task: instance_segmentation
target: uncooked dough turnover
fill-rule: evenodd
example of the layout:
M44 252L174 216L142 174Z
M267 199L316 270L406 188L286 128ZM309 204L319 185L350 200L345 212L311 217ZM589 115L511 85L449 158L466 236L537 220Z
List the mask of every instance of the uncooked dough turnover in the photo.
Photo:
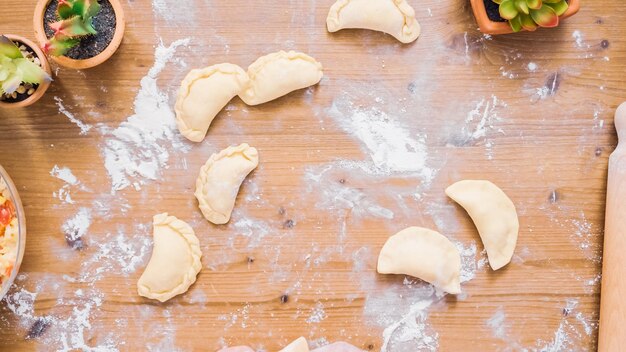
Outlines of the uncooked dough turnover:
M288 52L280 51L260 57L248 67L247 73L249 77L248 83L239 95L244 102L249 105L258 105L276 99L293 91L311 86L317 84L323 76L322 65L310 56L300 52L290 51Z
M327 27L329 32L335 32L342 29L355 28L367 29L384 32L393 36L402 43L409 43L415 41L420 34L421 28L415 17L415 10L404 0L338 0L330 9L327 18Z
M301 337L295 340L287 346L279 351L280 352L309 352L308 344L305 338Z
M202 253L199 246L199 242L192 228L186 223L173 216L163 213L153 217L153 232L154 242L152 255L148 264L137 284L139 295L164 302L177 295L186 292L195 281L197 275L201 269L201 264L200 260Z
M459 252L452 242L438 232L420 227L409 227L390 237L384 245L379 255L377 269L380 274L404 274L422 279L447 292L453 294L461 293L460 278L461 261Z
M181 83L175 107L177 125L182 135L193 142L201 142L206 135L211 123L216 116L232 98L239 94L248 81L248 75L238 65L224 63L200 69L191 70Z
M468 213L476 225L487 253L490 265L493 270L498 270L510 262L516 246L519 229L519 222L515 207L512 201L501 189L491 182L483 180L464 180L454 183L445 190L447 195L462 206Z
M244 143L236 147L232 146L225 149L218 153L212 155L201 169L196 182L196 186L195 195L199 203L199 206L205 218L209 221L215 224L224 224L228 222L232 213L240 186L248 174L258 166L259 158L258 151L254 148Z

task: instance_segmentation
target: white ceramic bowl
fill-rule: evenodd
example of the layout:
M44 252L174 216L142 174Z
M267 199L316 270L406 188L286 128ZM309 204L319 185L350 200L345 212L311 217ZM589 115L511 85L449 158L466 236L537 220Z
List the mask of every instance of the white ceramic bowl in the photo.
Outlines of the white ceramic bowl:
M13 203L15 208L18 221L18 235L16 261L10 276L8 280L5 281L0 289L0 300L4 297L12 285L19 271L20 265L21 265L25 249L26 235L26 230L25 215L21 200L13 182L4 168L0 165L0 178L3 178L8 188L9 198Z

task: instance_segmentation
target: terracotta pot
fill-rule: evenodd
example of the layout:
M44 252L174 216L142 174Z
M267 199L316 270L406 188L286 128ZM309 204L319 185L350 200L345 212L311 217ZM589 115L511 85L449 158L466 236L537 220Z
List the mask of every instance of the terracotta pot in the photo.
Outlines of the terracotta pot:
M40 84L32 95L23 101L13 103L0 101L0 108L20 108L32 105L43 96L50 85L50 81L45 81ZM40 60L42 68L51 76L52 76L51 68L47 59L42 50L32 41L23 37L15 35L6 34L4 35L12 41L23 44L32 49Z
M496 22L489 20L483 0L470 0L474 15L482 33L496 35L514 33L508 22ZM570 17L577 13L580 7L580 0L569 0L569 8L560 18L560 20Z
M119 0L108 0L112 6L115 13L116 21L116 29L112 41L106 49L97 55L91 58L79 60L74 59L64 56L51 56L51 59L62 66L75 69L88 69L99 65L109 59L118 49L123 39L125 28L125 17L124 12ZM42 47L48 39L45 33L44 24L44 18L46 9L51 0L38 0L35 10L34 20L35 36Z

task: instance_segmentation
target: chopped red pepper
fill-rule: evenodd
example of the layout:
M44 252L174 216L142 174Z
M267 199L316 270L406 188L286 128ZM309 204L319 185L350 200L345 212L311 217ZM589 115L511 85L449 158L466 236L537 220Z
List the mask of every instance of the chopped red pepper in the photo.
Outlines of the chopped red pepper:
M5 227L9 225L12 220L15 216L15 208L10 200L6 200L4 204L0 205L0 227Z
M12 264L6 268L5 271L4 276L9 277L11 274L13 268L13 264Z

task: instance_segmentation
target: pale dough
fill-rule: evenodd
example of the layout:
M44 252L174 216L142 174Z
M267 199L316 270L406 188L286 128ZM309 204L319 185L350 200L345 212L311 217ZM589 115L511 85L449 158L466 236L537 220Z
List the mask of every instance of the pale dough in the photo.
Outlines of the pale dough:
M300 337L278 352L309 352L308 344L305 338L304 337Z
M365 351L361 349L349 344L345 342L335 342L337 343L330 344L316 349L310 352L363 352Z
M211 123L216 116L232 98L239 94L248 81L248 74L235 64L223 63L200 69L195 69L190 71L181 83L175 107L177 125L181 133L188 139L195 142L201 142L206 135Z
M290 51L288 52L280 51L260 57L248 67L249 82L239 95L244 102L249 105L258 105L275 99L285 95L293 91L311 86L317 84L323 76L322 65L310 56L300 52Z
M228 222L234 207L236 198L242 183L248 174L258 166L259 158L257 150L245 143L235 147L233 146L227 148L216 154L213 154L201 169L196 182L196 186L195 195L198 200L200 209L207 220L215 224L224 224Z
M184 293L196 281L196 277L202 267L200 260L202 253L200 249L198 239L189 225L173 216L163 213L153 217L153 232L154 242L152 255L146 268L138 282L138 295L164 302L177 295Z
M361 349L355 347L348 343L344 342L336 342L329 345L314 349L314 350L310 352L366 352ZM236 347L225 347L217 352L254 352L254 350L247 346L238 346ZM299 351L308 351L308 345L305 350L303 345L301 345ZM300 343L300 339L297 340L297 342ZM295 350L287 350L293 352ZM301 339L305 339L302 336ZM306 340L303 341L306 343Z
M403 43L409 43L415 41L420 34L421 28L415 17L415 10L404 0L338 0L330 9L327 19L327 27L329 32L335 32L342 29L355 28L369 29L386 33L391 35Z
M447 292L453 294L461 294L460 277L461 260L459 252L452 242L442 235L435 231L419 227L409 227L390 237L384 245L379 255L377 271L382 274L404 274L422 279Z
M247 346L236 346L234 347L227 347L219 350L218 352L255 352L255 350Z
M481 180L464 180L455 183L447 188L445 192L449 197L461 205L468 213L476 225L487 253L490 265L494 271L508 264L512 258L517 241L519 229L519 222L515 206L508 196L498 187L489 181Z

